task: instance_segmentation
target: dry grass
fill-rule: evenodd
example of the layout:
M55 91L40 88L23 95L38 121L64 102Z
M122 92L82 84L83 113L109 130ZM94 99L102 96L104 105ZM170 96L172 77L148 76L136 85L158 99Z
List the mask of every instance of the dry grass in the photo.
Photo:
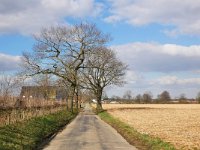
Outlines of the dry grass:
M110 113L116 117L132 126L137 130L142 133L148 134L152 136L161 138L165 141L172 143L176 148L181 149L200 149L200 105L196 104L157 104L104 104L103 107Z

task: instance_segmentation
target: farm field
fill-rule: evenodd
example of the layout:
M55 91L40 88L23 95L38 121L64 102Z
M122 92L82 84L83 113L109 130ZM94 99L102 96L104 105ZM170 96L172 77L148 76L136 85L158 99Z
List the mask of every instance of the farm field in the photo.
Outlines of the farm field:
M114 116L127 123L133 127L141 133L148 134L154 137L158 137L167 142L171 143L178 149L200 149L200 105L196 104L103 104L103 108L108 110L109 113Z

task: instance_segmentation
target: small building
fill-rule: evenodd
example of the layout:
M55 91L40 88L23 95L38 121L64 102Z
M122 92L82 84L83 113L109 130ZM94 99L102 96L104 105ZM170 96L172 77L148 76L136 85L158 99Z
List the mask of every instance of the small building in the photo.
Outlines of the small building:
M20 97L20 99L42 99L55 100L59 100L66 99L68 97L67 92L64 88L56 86L23 86L21 90Z

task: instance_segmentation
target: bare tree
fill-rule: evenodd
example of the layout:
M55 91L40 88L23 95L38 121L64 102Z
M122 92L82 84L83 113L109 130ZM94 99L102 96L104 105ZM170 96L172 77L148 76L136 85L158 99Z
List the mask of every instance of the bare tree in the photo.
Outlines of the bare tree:
M198 92L196 98L196 99L198 102L199 104L200 102L200 92Z
M153 97L151 92L149 91L150 92L145 92L143 95L143 102L146 103L151 103L152 101L152 97Z
M42 94L43 92L42 96L43 95L45 100L48 100L49 98L50 92L49 88L53 86L55 86L57 81L54 79L53 79L52 75L48 74L39 74L33 77L33 79L34 85L35 83L38 87L38 91L39 89Z
M53 80L51 75L47 74L38 74L38 75L33 77L33 81L36 85L46 87L53 85L55 85L56 81Z
M121 100L122 98L121 97L116 95L112 95L111 99L114 100Z
M158 96L159 100L166 102L171 100L171 97L169 92L168 91L164 91Z
M2 72L0 74L0 101L1 105L6 106L4 105L9 105L9 100L12 104L11 100L13 96L17 96L17 95L19 91L18 91L22 85L23 79L23 78L18 77L20 76L9 75Z
M181 95L180 93L179 99L179 103L186 103L187 102L187 98L185 94L183 92Z
M135 100L136 103L141 103L141 102L143 98L141 94L137 94L139 95L136 95Z
M123 96L124 100L125 99L131 100L132 98L132 92L129 90L125 91L125 92Z
M44 28L39 35L35 36L36 42L32 53L24 53L23 56L24 63L23 67L27 75L46 74L51 74L69 83L71 91L70 94L71 103L70 106L72 112L73 110L73 104L74 94L76 90L78 83L78 70L83 67L83 63L85 59L85 56L88 52L97 47L104 46L109 40L109 36L101 32L95 25L86 23L82 23L68 28L69 27L61 26L48 28Z
M96 97L97 101L97 110L101 110L102 108L101 100L102 98L102 93L105 87L111 85L121 85L124 83L123 78L124 77L127 66L119 60L113 50L105 48L106 47L100 47L97 49L93 49L93 51L87 56L87 60L85 65L86 69L82 72L83 74L83 78L82 82L84 82L87 86L87 87L93 91Z

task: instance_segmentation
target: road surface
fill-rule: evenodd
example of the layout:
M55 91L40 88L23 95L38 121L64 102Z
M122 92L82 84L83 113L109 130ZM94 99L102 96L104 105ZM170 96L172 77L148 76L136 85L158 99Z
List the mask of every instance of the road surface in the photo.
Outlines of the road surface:
M84 110L85 111L81 113L68 125L66 127L63 131L56 135L56 137L43 149L46 150L137 150L136 148L132 146L120 135L111 127L100 119L98 116L93 114L91 108L89 104L86 104Z

